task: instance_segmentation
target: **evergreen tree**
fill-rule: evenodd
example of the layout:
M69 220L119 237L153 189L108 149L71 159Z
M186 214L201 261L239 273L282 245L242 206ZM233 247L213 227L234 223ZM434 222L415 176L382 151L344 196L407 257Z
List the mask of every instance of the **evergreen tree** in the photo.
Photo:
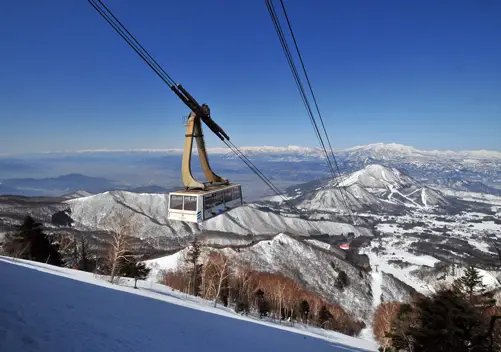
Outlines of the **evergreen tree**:
M202 264L197 264L201 254L201 243L197 240L196 235L191 243L191 247L187 253L186 257L186 261L191 264L191 276L190 293L195 296L199 296L200 286L200 273L202 268Z
M303 300L300 303L300 305L299 310L302 321L305 323L307 322L309 316L310 306L308 302L309 301Z
M471 266L466 269L464 276L455 281L456 286L462 290L466 291L470 300L471 300L474 294L478 291L484 290L485 286L482 282L482 278L478 270L472 266Z
M487 290L487 286L483 284L482 276L478 270L472 266L469 266L466 270L463 276L454 282L453 287L460 292L464 293L467 297L470 302L477 307L484 308L491 307L495 305L494 292L490 292Z
M134 288L137 289L137 282L139 279L144 280L148 275L151 269L146 267L146 266L143 262L139 262L131 259L125 261L121 267L120 274L126 277L134 278L135 282Z
M392 342L392 347L396 350L412 351L443 352L447 351L462 352L480 352L487 351L487 341L484 337L487 330L485 320L481 312L476 309L462 293L455 289L442 289L430 297L421 297L416 300L414 307L403 305L393 325L390 335Z
M348 285L348 277L345 271L341 270L340 270L337 279L336 277L335 287L336 287L341 290Z
M72 223L74 222L72 218L68 215L71 214L71 209L67 209L62 211L57 212L52 215L51 220L52 224L59 226L66 226L71 227Z
M270 305L269 303L264 296L264 292L260 288L256 293L257 304L259 313L261 319L263 316L267 316L270 310Z
M87 247L86 242L83 237L82 235L81 238L81 252L78 267L81 270L89 272L93 270L87 255Z
M37 222L30 216L26 216L22 224L18 226L18 230L14 233L7 235L4 241L4 249L7 254L11 256L50 264L60 266L63 264L57 246L52 244L46 234L42 232L41 224Z
M239 297L236 301L235 310L236 313L248 314L249 312L249 305L247 301L243 297Z
M485 351L486 346L485 341L476 341L477 337L485 334L485 322L481 313L467 300L455 290L441 290L431 297L418 300L416 307L418 311L420 326L412 332L416 342L416 345L427 351L447 351L464 352L471 351L474 346L476 352Z
M318 322L320 327L325 327L326 325L330 325L330 321L333 317L329 310L328 310L326 306L322 306L318 314Z

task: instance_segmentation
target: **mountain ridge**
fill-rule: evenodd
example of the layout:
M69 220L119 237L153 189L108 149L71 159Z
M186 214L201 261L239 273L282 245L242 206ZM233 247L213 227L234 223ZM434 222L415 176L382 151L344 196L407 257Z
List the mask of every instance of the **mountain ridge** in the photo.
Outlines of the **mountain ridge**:
M332 150L336 153L348 153L364 151L393 152L397 152L409 154L412 153L431 156L443 155L444 156L469 156L479 158L490 158L501 159L501 151L497 150L483 149L466 149L462 150L438 149L420 149L407 145L395 143L383 143L382 142L345 148L336 148ZM36 153L40 155L69 154L104 153L182 153L184 149L178 148L135 148L131 149L93 149L71 150ZM253 153L301 153L312 154L323 157L323 150L318 147L290 145L286 146L271 146L265 145L263 146L243 146L238 148L243 151ZM220 154L231 154L230 149L218 147L207 148L209 153ZM3 155L0 157L8 157L8 155Z

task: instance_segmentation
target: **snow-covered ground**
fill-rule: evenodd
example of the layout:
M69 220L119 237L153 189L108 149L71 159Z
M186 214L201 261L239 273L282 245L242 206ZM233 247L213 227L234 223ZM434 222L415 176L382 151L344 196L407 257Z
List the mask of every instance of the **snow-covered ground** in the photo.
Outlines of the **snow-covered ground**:
M455 197L460 198L467 201L482 203L487 203L501 206L501 197L496 195L476 192L462 191L455 190L443 187L439 190L446 195Z
M166 240L165 246L169 249L187 245L194 234L203 231L216 231L241 235L256 234L274 235L281 232L286 232L306 236L311 233L322 233L337 234L355 232L370 236L371 230L361 227L356 229L352 224L332 221L311 221L294 216L263 210L255 205L245 205L231 210L226 213L210 219L201 224L190 223L168 220L168 197L163 194L144 194L122 191L113 191L64 201L71 209L71 216L77 229L91 229L108 230L118 214L124 214L134 225L139 238L150 239L152 243L161 238ZM238 239L219 237L208 242L224 245L243 244Z
M374 270L372 274L373 278L372 288L374 297L374 305L377 306L380 302L380 296L382 292L383 279L382 278L382 272L387 273L392 275L396 278L415 289L419 292L424 293L428 293L432 291L432 288L426 283L411 274L412 271L422 266L427 266L432 267L434 263L439 261L430 256L417 256L403 250L391 249L384 253L375 253L369 250L371 248L365 248L362 252L368 255L370 260L371 266ZM390 260L401 260L409 264L409 267L401 268L392 264Z
M243 316L223 307L213 308L212 303L181 294L161 285L140 281L138 290L131 288L131 282L126 280L120 285L113 285L89 273L55 267L39 263L0 257L0 274L2 281L0 308L0 351L84 351L88 352L141 351L243 351L377 351L376 343L329 331L297 324L293 327Z
M374 271L372 272L373 278L372 289L374 296L374 304L378 304L378 295L383 290L377 286L382 285L383 281L380 276L383 273L389 274L423 294L428 294L434 292L439 284L452 284L453 281L463 275L465 268L458 266L444 274L441 280L437 280L437 276L441 276L443 273L437 273L428 277L421 278L416 275L415 271L424 268L432 268L440 261L432 256L428 255L416 255L407 251L405 248L409 246L412 241L408 239L403 241L403 243L396 246L393 238L384 238L379 242L373 242L370 247L363 248L361 251L369 256L370 264ZM501 283L497 278L500 272L478 269L486 286L490 288L500 287ZM379 248L377 252L372 249Z
M373 310L371 297L368 292L370 284L369 276L360 273L360 269L330 253L326 250L319 250L316 245L284 234L279 234L269 240L261 241L247 248L242 248L237 251L229 248L221 249L212 249L206 248L202 251L219 251L231 259L231 262L238 266L250 265L255 270L265 272L276 273L300 282L307 289L317 293L333 304L338 304L346 311L356 317L368 322ZM174 269L178 266L188 249L183 250L171 255L146 261L147 266L151 268L150 279L154 280L158 279L158 273L162 270ZM337 288L335 284L339 274L337 270L343 270L349 278L349 284L343 289Z

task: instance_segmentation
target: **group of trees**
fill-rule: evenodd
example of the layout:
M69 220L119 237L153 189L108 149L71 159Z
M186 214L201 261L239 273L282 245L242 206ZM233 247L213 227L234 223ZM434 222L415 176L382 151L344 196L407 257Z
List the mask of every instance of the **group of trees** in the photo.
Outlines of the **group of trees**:
M41 262L59 266L63 264L59 251L59 245L50 240L48 236L43 232L41 223L37 222L31 217L27 216L15 232L6 234L2 246L3 250L7 255L18 258Z
M249 266L238 265L219 251L202 248L199 242L195 239L177 269L164 272L163 283L177 290L200 297L207 300L213 300L215 305L219 302L226 306L232 306L237 313L246 314L252 311L258 314L260 318L266 317L280 321L284 320L292 323L298 321L341 332L352 335L357 334L363 327L363 323L355 320L340 307L330 304L317 294L307 290L295 281L278 274L262 272L251 270Z
M57 266L64 266L79 270L110 276L110 281L114 283L116 276L122 276L134 278L136 288L138 279L143 279L148 275L149 270L134 253L130 240L135 230L130 221L121 214L110 222L109 238L106 244L106 255L99 261L95 252L91 247L88 239L84 235L61 233L48 235L44 233L42 224L36 221L30 216L26 216L22 224L18 226L16 231L6 234L2 244L3 251L7 256L41 262Z
M420 295L413 302L406 304L395 302L387 302L380 305L376 311L373 328L375 336L381 347L381 351L407 351L411 352L426 351L445 351L466 352L501 351L501 307L495 306L496 302L493 298L493 292L487 290L478 271L470 266L465 272L464 276L458 279L451 285L442 287L435 293L429 296Z

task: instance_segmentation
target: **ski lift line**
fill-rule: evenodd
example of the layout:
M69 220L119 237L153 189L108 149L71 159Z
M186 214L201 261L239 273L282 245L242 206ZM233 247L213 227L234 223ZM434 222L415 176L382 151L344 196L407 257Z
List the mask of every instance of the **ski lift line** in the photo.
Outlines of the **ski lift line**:
M291 25L283 0L280 0L281 6L285 16L286 21L294 43L294 45L298 54L299 59L307 81L315 106L323 128L330 150L332 156L334 160L336 160L334 155L332 146L327 132L325 126L314 92L303 60L297 43L296 38ZM339 177L340 173L338 168Z
M289 206L291 210L300 215L300 211L292 204L288 201L280 191L247 157L233 143L229 141L224 141L225 144L254 172L263 182L269 186L272 191L282 198L285 203Z
M307 71L299 49L295 35L284 4L282 0L280 0L281 6L284 13L285 18L294 43L295 48L303 70L309 88L323 129L325 135L327 140L332 157L336 165L337 172L339 177L341 178L341 173L337 161L333 152L333 149L327 132L325 126L314 92L312 86L311 82L307 73ZM345 200L345 205L348 205ZM272 0L269 0L270 4ZM272 8L274 6L271 3ZM342 195L343 199L345 197Z
M278 36L292 72L304 103L317 136L326 157L327 163L333 177L335 178L336 174L329 157L324 143L321 136L312 111L298 73L293 60L292 55L285 39L277 14L271 1L269 0L265 0L269 12L275 27ZM302 63L306 77L308 77L303 62ZM344 203L346 207L349 208L347 203L343 196ZM313 96L314 95L308 78L309 85ZM298 54L300 55L298 47L296 45L296 50L298 50ZM339 177L341 175L338 169ZM318 112L318 104L316 104Z
M335 176L335 172L329 157L316 122L310 105L308 99L301 81L291 53L286 41L277 15L273 5L270 0L265 0L265 2L271 17L285 55L299 91L304 104L313 127L326 158L328 167L334 178Z
M296 81L296 85L297 85L306 107L311 121L317 135L319 141L326 157L327 163L333 178L337 178L324 143L321 136L312 111L298 73L293 60L278 19L278 17L271 1L265 0L267 6L275 26L276 31L278 35L288 61L290 67ZM347 198L343 192L348 190L342 188L340 191L342 201L355 228L355 231L359 234L358 228L355 225L355 219L347 200ZM342 176L338 167L339 178ZM310 87L310 89L313 96L313 91ZM303 63L303 69L305 69ZM319 110L317 103L317 109ZM324 128L325 133L327 134Z
M154 71L174 92L190 109L201 116L203 120L208 126L230 149L234 153L275 193L283 198L293 211L300 213L293 205L288 202L276 186L248 159L233 143L229 142L229 136L214 122L213 122L209 115L203 111L200 105L181 85L176 83L137 40L100 0L87 0L96 10L129 45Z
M342 176L335 156L333 150L321 113L311 84L304 62L297 43L296 38L289 19L283 0L280 0L281 6L284 13L287 24L293 40L303 70L311 93L318 115L321 122L324 133L325 134L330 151L336 167L339 178L342 179Z
M176 83L154 59L147 51L106 6L102 1L98 0L97 1L101 6L100 8L94 0L89 0L89 2L116 31L157 74L165 83L169 85L182 101L186 103L193 110L199 110L194 107L199 106L197 101L180 85L177 85L179 90L175 89ZM295 209L282 195L278 189L273 184L270 180L266 178L254 164L233 145L237 151L231 150L244 161L248 167L262 179L275 193L283 198L293 210ZM196 106L191 106L190 102L194 102Z
M324 143L311 109L308 99L301 82L291 54L289 49L279 20L273 4L271 0L265 0L265 2L275 27L278 36L292 72L304 103L307 109L311 121L327 160L327 163L334 179L336 177L336 173L334 170ZM307 82L323 127L336 167L339 178L343 178L333 152L332 148L316 99L299 49L292 27L282 0L280 0L281 4L288 26L290 32L294 42ZM342 189L341 190L341 197L345 206L348 211L354 225L355 222L353 214ZM358 233L358 230L355 225L356 230Z
M172 79L158 63L149 53L118 19L101 0L88 0L91 5L103 16L106 20L127 42L143 59L169 86L177 86L176 82ZM123 31L130 37L126 39L122 31ZM138 47L143 51L142 55L137 48ZM112 23L109 16L117 23ZM101 7L97 6L96 1L98 2ZM109 15L105 14L106 11ZM153 64L156 68L152 67Z
M160 65L139 42L100 0L87 0L96 10L110 25L152 69L192 111L194 111L211 130L215 134L222 140L229 140L229 136L214 122L206 111L181 85L176 83L166 72Z
M324 144L313 115L310 104L301 81L291 53L284 36L275 10L272 4L267 2L267 5L278 36L280 41L292 73L295 80L296 85L299 91L304 104L320 145L324 153L329 169L334 177L334 170L331 163L329 158Z
M233 143L229 142L229 138L223 130L210 118L209 113L205 112L197 101L179 84L175 82L137 40L101 1L97 0L100 5L104 8L99 7L93 0L87 0L95 9L108 23L154 71L174 92L189 108L196 113L200 114L202 119L208 126L230 149L234 153L275 193L281 197L291 210L299 214L299 210L287 200L276 186L245 156Z

